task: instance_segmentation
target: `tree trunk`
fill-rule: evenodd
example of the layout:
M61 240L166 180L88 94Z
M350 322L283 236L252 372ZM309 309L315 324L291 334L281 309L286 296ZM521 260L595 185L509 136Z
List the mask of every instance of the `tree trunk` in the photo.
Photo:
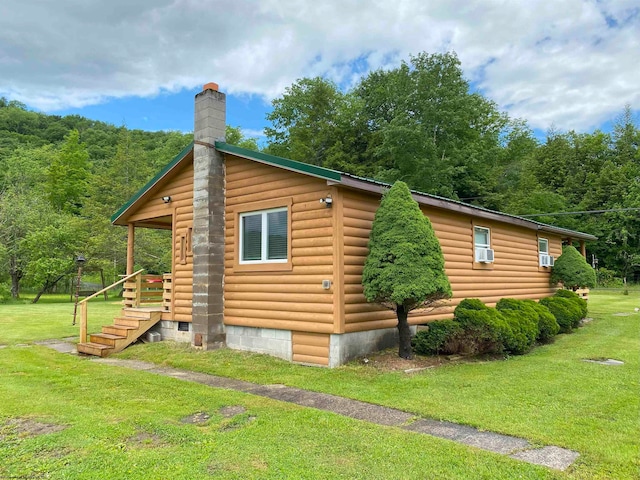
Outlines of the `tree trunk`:
M55 279L50 281L50 280L45 281L45 283L31 303L33 304L37 303L41 296L45 293L53 288L59 281L65 277L65 275L61 275Z
M413 359L413 354L411 344L411 333L407 318L408 312L404 306L398 304L397 311L398 325L397 325L399 336L399 351L398 353L399 357L406 359Z
M17 260L14 256L10 260L10 267L9 271L11 279L11 294L13 299L19 299L20 287L20 281L23 277L23 273L17 264Z

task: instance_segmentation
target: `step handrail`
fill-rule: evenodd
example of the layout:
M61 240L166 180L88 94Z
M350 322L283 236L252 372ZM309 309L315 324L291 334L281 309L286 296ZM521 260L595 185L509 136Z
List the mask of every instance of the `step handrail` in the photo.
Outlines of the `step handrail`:
M118 281L87 297L82 300L77 304L81 306L80 317L80 328L79 343L85 343L87 340L87 310L88 300L92 299L110 289L136 276L141 274L145 269L141 269L133 273L124 277Z

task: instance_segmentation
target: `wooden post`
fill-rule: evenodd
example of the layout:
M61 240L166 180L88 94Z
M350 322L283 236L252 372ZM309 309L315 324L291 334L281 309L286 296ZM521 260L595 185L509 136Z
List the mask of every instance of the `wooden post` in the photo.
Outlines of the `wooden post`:
M581 240L580 243L580 251L582 255L582 256L586 258L586 244L584 240Z
M85 343L87 340L87 314L88 302L80 303L81 307L80 332L80 343Z
M134 307L140 307L141 302L142 278L142 274L138 274L135 278L136 285L135 289L135 294Z
M133 222L128 224L127 249L127 257L126 274L129 275L134 272L134 252L135 232L135 228Z

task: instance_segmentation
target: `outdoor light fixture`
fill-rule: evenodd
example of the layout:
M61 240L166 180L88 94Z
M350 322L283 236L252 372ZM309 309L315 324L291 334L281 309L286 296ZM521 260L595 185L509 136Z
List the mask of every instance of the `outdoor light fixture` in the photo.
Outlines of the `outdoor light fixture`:
M80 267L86 262L86 258L81 254L79 254L76 258L76 262L79 267Z
M162 201L166 204L170 203L172 199L171 196L163 196L162 199Z
M332 198L329 194L327 197L323 198L320 199L320 203L324 203L327 208L331 208L332 204Z

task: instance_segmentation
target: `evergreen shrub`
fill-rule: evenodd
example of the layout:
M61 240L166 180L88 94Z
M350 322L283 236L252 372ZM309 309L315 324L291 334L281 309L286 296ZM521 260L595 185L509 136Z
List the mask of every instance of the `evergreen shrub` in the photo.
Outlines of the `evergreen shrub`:
M521 301L530 306L534 310L535 310L538 316L538 334L536 340L541 343L551 343L560 330L560 327L557 322L555 316L551 313L547 307L532 300L523 300Z
M582 317L579 307L570 300L566 298L558 297L548 297L540 300L540 304L548 308L549 310L554 316L560 328L560 333L571 333L572 328L577 328Z
M515 341L510 326L498 310L486 306L479 299L464 299L456 308L454 312L454 319L463 330L458 336L460 352L472 354L483 353L499 353L505 350L505 345L513 345Z
M416 353L426 355L436 355L442 353L456 353L448 346L454 341L455 337L462 332L461 326L456 322L452 320L441 320L429 322L428 329L418 331L412 340L413 346Z
M512 331L511 343L505 345L505 350L514 354L523 354L530 350L535 344L538 334L538 313L529 305L520 300L506 298L500 300L495 308L502 314Z
M588 310L587 302L583 299L576 293L574 291L563 289L558 289L554 295L554 296L559 297L566 298L572 301L580 310L581 314L581 318L585 318L587 316Z

